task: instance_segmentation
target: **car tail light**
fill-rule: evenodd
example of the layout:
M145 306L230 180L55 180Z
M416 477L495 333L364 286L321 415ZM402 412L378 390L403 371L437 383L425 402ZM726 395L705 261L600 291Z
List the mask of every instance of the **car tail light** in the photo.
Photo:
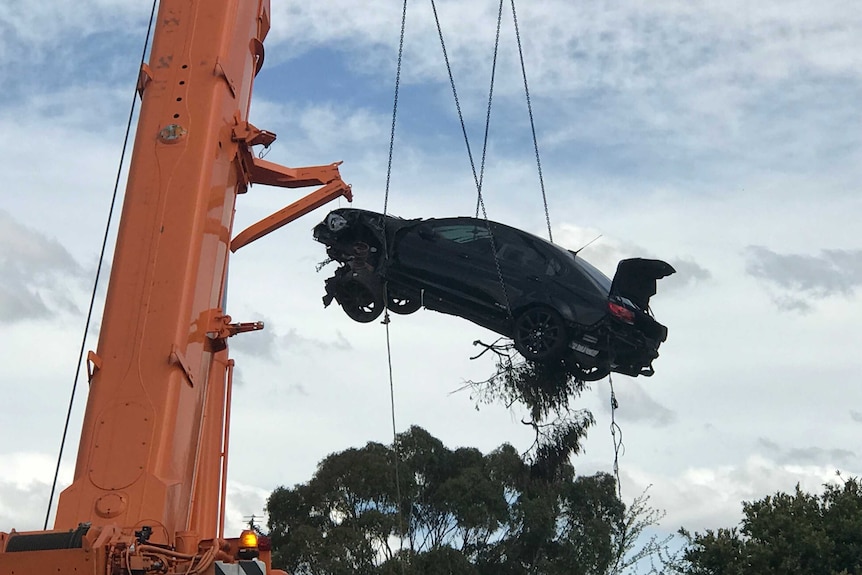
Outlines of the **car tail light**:
M633 311L623 306L613 302L608 302L608 308L611 314L618 319L629 324L634 324L635 315Z

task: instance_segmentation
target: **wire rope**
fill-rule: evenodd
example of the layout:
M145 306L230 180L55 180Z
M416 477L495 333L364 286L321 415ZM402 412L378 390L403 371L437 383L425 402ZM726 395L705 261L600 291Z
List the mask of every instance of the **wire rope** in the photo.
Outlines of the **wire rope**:
M474 181L477 188L477 195L481 196L486 159L495 79L499 48L499 44L502 15L503 0L499 4L489 92L485 122L482 153L478 175L476 168L461 106L448 54L440 20L435 1L431 0L431 4L444 58L462 133L464 139ZM479 198L477 197L476 214L478 218L480 207Z
M477 190L477 200L476 217L478 218L480 209L489 234L490 245L496 270L509 320L514 322L506 287L499 261L495 235L489 222L482 192L482 185L487 147L497 59L499 42L499 35L502 16L502 0L499 6L497 28L489 93L488 105L486 115L485 133L481 164L481 176L477 174L471 148L450 62L435 0L431 0L431 3L443 55L455 104L464 138L468 156Z
M612 375L609 372L608 378L610 389L610 405L611 421L610 428L614 449L614 458L613 469L616 481L618 497L622 501L621 483L619 469L619 461L620 453L625 451L623 440L622 430L615 420L615 413L619 406L614 391Z
M406 22L407 0L403 0L402 14L396 72L392 115L388 155L387 170L385 185L384 206L383 212L385 216L388 212L388 205L390 189L396 127L398 105L400 88L400 80L402 68ZM384 241L384 251L388 252L387 246ZM383 232L385 238L385 225Z
M521 39L515 4L515 0L511 0L511 5L518 49L521 69L523 78L526 99L531 128L539 180L543 202L549 239L553 244L553 238L547 196L544 184L540 155L530 94L526 71Z
M445 42L435 0L431 0L431 5L434 16L444 58L453 94L454 100L460 123L461 128L465 143L469 161L476 186L480 189L480 182L478 177L472 152L460 103L460 100L457 92Z
M77 364L64 426L43 529L47 530L48 523L55 493L72 411L86 346L87 336L91 322L97 294L97 290L104 261L115 207L132 124L137 101L137 84L133 93L126 127L123 145L109 209L97 267L81 344ZM144 63L151 36L157 4L157 0L153 0L144 44L141 56L139 69Z
M500 0L498 8L496 31L491 74L487 107L486 112L485 126L482 153L480 164L480 172L477 184L477 202L475 214L478 218L480 206L479 201L483 183L488 143L490 122L497 64L502 16L503 0Z
M399 465L401 456L397 438L396 412L390 329L388 285L384 281L383 292L384 319L390 398L390 409L393 438L394 469L396 497L396 506L399 529L399 551L403 549L404 520L402 512ZM388 264L389 255L388 240L386 233L386 215L388 211L388 207L394 151L400 82L402 67L406 26L407 0L403 0L395 83L389 146L385 187L382 228L384 265ZM404 564L400 560L401 572L404 573Z

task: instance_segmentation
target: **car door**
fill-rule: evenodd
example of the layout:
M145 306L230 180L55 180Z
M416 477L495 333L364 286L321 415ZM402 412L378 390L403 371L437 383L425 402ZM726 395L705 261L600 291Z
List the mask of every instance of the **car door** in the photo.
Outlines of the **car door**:
M401 282L441 300L437 306L440 310L461 315L472 312L499 310L502 291L494 263L490 233L484 221L468 218L447 218L427 220L402 232L396 243L397 268L392 273ZM426 297L426 305L432 306Z
M573 269L571 254L537 237L522 231L501 226L500 231L494 230L499 243L498 254L513 308L541 304L551 307L570 320L591 325L605 314L607 295L600 288Z
M498 224L493 229L497 247L497 257L512 307L517 308L536 303L549 303L549 293L554 277L561 269L560 263L544 248L543 241L519 230Z

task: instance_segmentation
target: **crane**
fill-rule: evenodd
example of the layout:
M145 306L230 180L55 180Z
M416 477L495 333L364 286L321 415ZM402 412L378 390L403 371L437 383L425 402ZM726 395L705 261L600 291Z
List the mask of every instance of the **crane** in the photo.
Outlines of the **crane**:
M141 67L137 88L142 102L97 350L88 353L89 390L73 481L60 495L53 530L37 532L0 532L0 575L172 573L270 573L269 554L251 529L232 539L224 538L224 512L233 360L229 358L227 338L263 328L262 322L234 322L224 309L229 254L338 196L352 200L350 187L342 181L337 163L292 169L255 157L252 146L272 144L276 136L247 122L253 83L264 62L263 42L270 27L270 0L162 0L159 6L149 61ZM234 236L233 225L237 196L247 192L252 183L292 188L319 186L315 191Z

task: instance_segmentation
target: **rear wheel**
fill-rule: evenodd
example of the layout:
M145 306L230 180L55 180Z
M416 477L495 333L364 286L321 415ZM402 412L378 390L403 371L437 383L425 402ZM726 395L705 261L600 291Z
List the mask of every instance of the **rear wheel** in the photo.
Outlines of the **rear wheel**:
M421 308L421 300L418 294L411 294L405 291L388 289L388 309L394 313L404 315L413 313Z
M515 347L520 354L529 360L540 361L559 359L567 348L568 344L565 322L557 311L544 305L528 309L519 314L515 320L513 339Z
M581 367L580 365L566 361L566 370L576 379L586 382L591 382L598 381L608 376L611 370L610 365L605 365L588 368Z
M361 274L354 274L343 278L338 284L336 290L336 299L350 318L361 323L368 323L379 317L383 310L384 300L381 287L378 281Z

